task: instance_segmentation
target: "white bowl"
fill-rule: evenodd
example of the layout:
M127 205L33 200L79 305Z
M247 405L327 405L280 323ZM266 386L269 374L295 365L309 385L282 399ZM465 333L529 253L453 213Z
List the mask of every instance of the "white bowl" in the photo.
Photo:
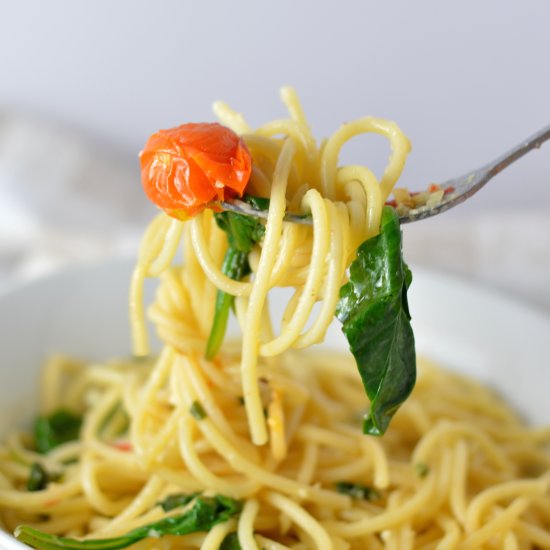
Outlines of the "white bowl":
M131 350L128 321L128 287L133 260L116 260L97 265L74 268L11 290L0 296L0 348L2 352L2 367L0 371L0 437L13 426L28 422L36 411L36 398L40 370L45 359L54 352L61 352L91 360L130 354ZM550 316L481 286L413 267L414 279L409 295L418 352L429 356L445 365L476 377L490 384L510 401L531 423L550 424L550 400L547 395L550 384L550 364L548 342L550 338ZM0 531L0 547L12 550L26 548L10 536ZM327 336L327 344L339 346L346 345L335 322ZM149 284L146 294L150 299L153 284Z

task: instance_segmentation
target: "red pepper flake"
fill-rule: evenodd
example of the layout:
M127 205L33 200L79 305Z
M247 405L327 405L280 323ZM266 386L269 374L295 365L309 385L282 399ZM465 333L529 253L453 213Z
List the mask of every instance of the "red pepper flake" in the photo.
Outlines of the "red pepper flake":
M448 187L444 189L444 194L449 194L454 192L455 190L456 189L452 186L448 186Z
M125 452L130 452L132 449L132 444L128 441L118 441L112 444L112 446L118 450Z

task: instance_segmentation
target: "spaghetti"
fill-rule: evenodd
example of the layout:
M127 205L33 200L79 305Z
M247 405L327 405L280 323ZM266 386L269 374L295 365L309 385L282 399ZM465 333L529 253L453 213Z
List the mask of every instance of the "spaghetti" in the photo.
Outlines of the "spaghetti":
M223 123L241 134L252 155L250 193L270 200L265 232L247 254L251 273L238 280L228 277L221 268L228 240L208 208L186 223L161 213L147 229L131 283L130 302L135 358L90 365L62 357L53 358L45 368L41 412L52 430L56 411L71 411L83 419L78 438L59 440L44 455L36 451L36 441L27 433L10 434L0 452L0 515L4 527L38 548L155 548L341 550L349 549L550 548L550 428L528 428L496 395L476 383L421 360L417 385L382 439L363 435L360 426L366 407L364 391L353 357L327 350L304 349L323 340L359 245L379 232L383 206L403 168L410 144L394 124L369 117L346 125L317 148L294 91L282 89L291 119L272 122L252 132L242 116L220 102L214 106ZM378 132L389 139L393 152L380 182L365 166L338 167L338 154L346 141L361 132ZM219 290L236 297L234 311L243 334L242 341L228 339L211 361L204 357ZM159 277L160 285L149 315L165 345L158 358L150 356L142 302L145 277ZM288 287L291 295L277 331L270 320L268 294L273 287ZM312 214L313 228L282 222L285 210ZM29 489L29 470L34 467L48 478ZM181 242L186 260L179 266L174 260Z
M213 296L218 289L236 297L237 316L244 336L241 367L244 399L253 442L260 446L268 441L268 431L259 388L257 363L258 357L274 357L291 348L305 348L322 341L333 318L346 272L361 243L379 233L383 205L402 171L410 148L409 141L394 123L369 117L345 124L318 149L295 93L291 88L284 88L281 95L292 117L288 120L274 121L243 137L254 158L254 170L247 188L247 193L269 198L269 209L263 242L251 251L249 260L253 271L253 280L243 282L230 279L221 269L226 240L218 228L211 212L207 210L189 222L190 227L182 228L182 223L161 213L145 236L133 281L130 300L136 354L148 353L144 317L140 311L143 280L148 276L155 277L168 270L182 231L189 234L184 239L186 259L182 275L185 287L192 290L193 295L177 319L187 324L186 333L196 330L194 340L200 344L208 335L213 314ZM390 141L391 156L380 181L364 166L338 167L339 152L347 141L360 133L379 133ZM274 287L291 287L294 291L283 316L280 332L274 335L268 311L268 293ZM216 111L224 123L238 131L248 128L242 117L223 104L217 103ZM282 222L288 205L294 212L299 210L312 214L313 229ZM154 310L155 320L164 327L174 327L174 315L164 309L159 297L159 306ZM187 340L165 334L162 339L176 347ZM312 310L317 302L322 302L316 317Z

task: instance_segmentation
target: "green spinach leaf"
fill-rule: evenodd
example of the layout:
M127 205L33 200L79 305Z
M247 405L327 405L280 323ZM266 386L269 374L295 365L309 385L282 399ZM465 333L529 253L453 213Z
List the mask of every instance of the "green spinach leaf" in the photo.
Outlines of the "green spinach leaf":
M243 550L238 539L238 534L235 532L230 533L225 537L220 546L220 550Z
M228 239L229 247L244 252L249 252L252 248L263 236L265 231L265 227L258 218L251 216L230 211L224 211L214 215L217 225L227 233ZM268 210L270 201L268 198L264 198L245 195L241 200L257 210L264 211Z
M170 511L176 508L185 506L199 495L201 493L195 492L196 493L182 494L184 493L169 495L163 500L158 503L165 512Z
M383 210L380 233L362 244L357 251L357 257L351 265L349 282L342 287L336 313L355 359L367 394L370 400L370 409L363 422L363 432L373 435L382 435L386 430L394 414L413 389L416 378L416 361L414 340L407 299L407 290L413 277L402 257L401 232L398 217L394 209L386 205Z
M82 421L82 417L64 408L60 408L51 414L37 417L34 424L34 431L35 445L37 452L45 454L60 445L66 442L78 439Z
M27 490L32 492L42 490L46 488L50 480L48 473L42 465L36 462L31 465L28 481L27 479Z
M381 497L380 493L375 489L368 486L357 483L341 481L336 484L336 488L339 493L345 494L350 496L355 499L359 500L363 500L374 501L380 499Z
M26 525L18 527L15 531L15 535L18 540L40 550L115 550L127 547L143 539L151 537L160 537L166 535L183 535L196 532L208 532L213 526L226 521L240 513L242 507L241 502L221 495L210 498L199 496L188 510L182 514L166 518L135 529L123 536L105 539L81 540L57 536L45 533Z
M422 462L419 462L415 464L415 469L419 477L423 478L427 476L430 470L429 469L428 465Z
M260 241L265 231L265 226L257 218L228 211L214 214L219 227L227 233L229 247L226 252L222 266L222 272L229 277L237 281L241 280L250 273L250 266L248 260L248 255L256 243ZM230 310L234 303L234 296L219 290L216 296L215 314L206 349L206 357L211 360L217 353L222 345L226 330ZM269 200L252 197L246 197L247 202L260 209L267 209Z

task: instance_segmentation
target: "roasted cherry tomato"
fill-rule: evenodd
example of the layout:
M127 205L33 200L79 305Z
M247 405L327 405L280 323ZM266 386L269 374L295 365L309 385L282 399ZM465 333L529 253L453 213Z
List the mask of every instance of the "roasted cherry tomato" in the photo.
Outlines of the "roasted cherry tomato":
M251 171L251 156L243 140L231 130L217 123L189 123L167 130L160 130L149 138L140 156L143 187L148 198L170 215L179 219L187 219L199 213L211 202L217 200L225 200L236 195L241 196L249 180Z

